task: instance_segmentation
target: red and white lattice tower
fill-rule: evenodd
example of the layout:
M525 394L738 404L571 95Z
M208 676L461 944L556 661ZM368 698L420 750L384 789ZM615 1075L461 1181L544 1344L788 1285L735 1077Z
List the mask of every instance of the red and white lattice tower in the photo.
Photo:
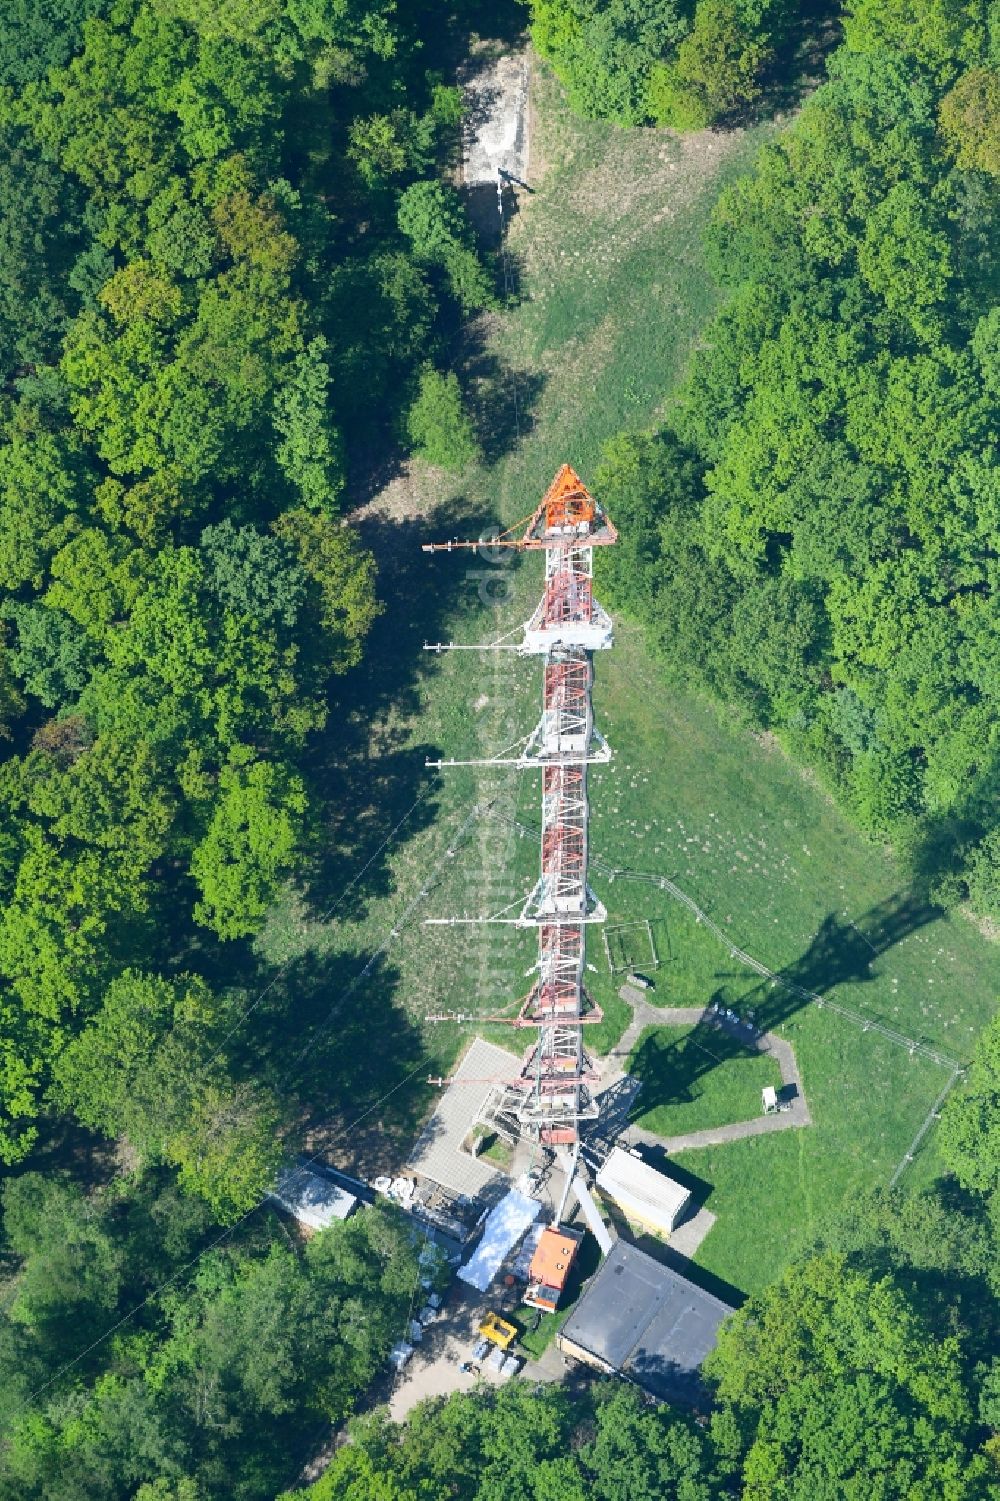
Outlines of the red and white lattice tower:
M517 756L484 763L437 762L432 765L506 764L542 771L542 820L540 876L514 923L538 929L537 978L512 1024L537 1032L517 1079L504 1081L490 1112L525 1137L553 1147L578 1142L580 1122L597 1114L589 1086L595 1075L583 1041L585 1026L602 1018L583 987L586 925L605 920L605 910L588 886L588 764L610 760L610 748L594 727L592 701L592 652L612 646L612 620L592 595L593 547L615 543L618 533L570 466L563 465L522 534L489 539L488 544L454 542L426 545L424 551L506 546L545 552L545 592L516 650L543 659L543 707L541 720ZM451 923L465 919L435 919Z

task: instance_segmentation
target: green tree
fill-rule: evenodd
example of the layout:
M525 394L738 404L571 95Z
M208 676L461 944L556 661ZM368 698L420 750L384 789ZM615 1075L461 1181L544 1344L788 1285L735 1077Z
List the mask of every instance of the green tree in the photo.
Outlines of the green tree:
M74 621L62 611L39 604L14 604L7 608L17 631L17 644L11 655L11 664L24 684L25 690L48 708L62 707L75 701L89 680L96 660L92 647Z
M318 597L316 613L324 634L324 647L332 672L342 672L360 661L364 639L381 608L375 594L375 566L373 557L361 548L354 532L323 514L302 509L285 511L274 524L274 530L290 550L311 582Z
M353 1424L351 1444L341 1448L319 1482L309 1491L310 1501L339 1501L363 1496L375 1501L409 1501L410 1497L450 1494L473 1501L554 1501L560 1496L613 1501L705 1501L711 1496L711 1457L697 1428L670 1409L648 1410L634 1391L617 1385L571 1399L564 1390L512 1383L501 1390L462 1394L419 1404L403 1427L377 1414Z
M928 1L880 6L858 1L845 19L845 43L831 58L827 78L794 121L720 197L709 234L709 257L727 296L695 354L669 430L648 440L637 461L609 448L610 511L638 523L642 544L624 543L599 567L622 604L642 620L669 673L738 705L813 767L867 829L916 847L922 827L954 832L925 841L921 877L948 903L970 895L984 913L994 904L995 759L992 728L998 698L987 646L996 587L991 559L998 532L991 412L999 386L988 183L983 170L957 168L931 124L957 79L992 64L980 10ZM788 29L786 6L739 8L751 36ZM671 463L684 465L686 502L668 471ZM678 49L694 48L697 24Z
M302 780L288 768L259 761L251 764L234 764L224 767L220 775L220 797L206 833L191 858L191 871L201 891L201 899L195 906L195 917L226 940L254 933L275 894L281 877L290 869L302 838L306 798Z
M126 1136L140 1162L168 1162L178 1170L181 1187L205 1200L217 1221L232 1222L254 1206L274 1180L281 1156L280 1115L272 1096L260 1086L232 1078L225 1056L225 1033L232 1028L233 1007L217 1001L204 981L190 975L171 980L126 969L108 985L100 1010L60 1056L55 1066L57 1099L88 1125L112 1137Z
M14 668L6 642L6 633L0 628L0 740L9 739L13 722L21 717L24 707L24 700L16 681Z
M70 321L74 300L68 281L73 263L81 248L80 199L72 184L51 164L40 160L20 132L0 124L0 374L6 384L15 373L56 358L60 339Z
M699 129L756 101L761 93L759 77L771 57L766 39L749 29L739 9L728 0L698 0L691 30L679 44L673 62L656 65L650 72L646 111L659 124L672 125L680 129Z
M417 394L407 416L407 426L410 440L418 454L429 462L451 470L461 471L477 457L478 449L471 422L464 409L457 377L453 372L441 373L428 364L421 372Z
M722 1409L714 1421L721 1440L729 1422L744 1436L743 1495L755 1498L769 1495L804 1501L808 1495L911 1495L916 1498L986 1496L986 1471L979 1460L968 1458L972 1413L963 1384L959 1343L954 1337L936 1341L902 1293L887 1278L875 1282L846 1264L844 1257L827 1253L792 1267L765 1293L749 1302L728 1321L704 1370L716 1384Z
M535 0L532 15L532 37L540 53L550 60L566 86L573 106L588 116L615 120L622 125L635 125L647 118L650 78L657 64L674 52L689 28L684 9L672 0L659 0L645 5L636 0Z
M84 23L105 9L107 0L48 0L44 6L32 0L11 0L5 8L4 25L0 42L0 83L18 90L31 82L42 79L50 68L65 65L81 42Z
M975 912L984 916L994 916L1000 912L1000 829L993 829L975 844L966 858L965 877L970 903Z
M1000 73L986 68L969 69L943 98L940 105L940 118L942 132L956 154L957 164L965 170L979 170L993 177L1000 177Z
M122 1255L86 1198L65 1174L30 1172L8 1182L3 1191L4 1229L9 1246L22 1263L11 1308L13 1318L37 1329L42 1340L57 1341L71 1324L80 1343L102 1323L116 1304L122 1276Z
M282 1112L270 1091L254 1082L202 1076L187 1084L188 1115L164 1140L163 1155L178 1168L178 1180L182 1188L203 1198L219 1223L233 1223L253 1209L274 1184L284 1151L278 1129L282 1126Z
M967 1077L947 1102L940 1123L940 1150L948 1166L962 1184L977 1193L992 1194L1000 1187L1000 1018L994 1018L978 1039Z
M69 539L78 525L78 514L84 508L88 475L86 462L77 441L69 434L48 432L38 413L26 405L19 409L17 422L12 424L0 453L0 588L16 591L27 585L36 590L42 589L49 560Z
M107 850L113 857L123 880L132 886L136 906L141 905L144 880L153 861L163 852L175 807L163 780L162 771L148 746L98 738L64 767L53 755L38 751L23 764L27 807L44 821L50 836L71 848L75 845Z
M275 412L275 426L282 438L276 449L276 460L297 490L305 507L332 511L343 482L343 461L339 435L331 427L329 412L330 369L325 357L328 345L324 339L316 337L296 359L291 377L278 391Z
M290 556L281 541L249 526L237 528L228 519L202 532L200 554L208 565L206 582L225 610L263 629L276 624L290 628L296 624L305 594L306 580L302 566Z
M711 1458L699 1430L672 1410L643 1408L632 1390L617 1385L599 1396L596 1412L596 1432L591 1442L579 1454L589 1474L590 1495L597 1501L616 1501L623 1496L638 1501L707 1501L715 1493L711 1481Z
M397 216L400 230L410 240L416 260L443 267L452 291L463 310L467 312L489 304L492 299L489 278L474 249L471 229L461 200L456 190L436 180L423 180L410 185L400 197Z
M127 969L108 984L101 1007L80 1034L68 1045L56 1064L57 1097L86 1124L110 1137L126 1136L140 1158L157 1158L169 1133L183 1129L189 1117L189 1095L215 1049L218 1006L205 982L191 975L172 980Z

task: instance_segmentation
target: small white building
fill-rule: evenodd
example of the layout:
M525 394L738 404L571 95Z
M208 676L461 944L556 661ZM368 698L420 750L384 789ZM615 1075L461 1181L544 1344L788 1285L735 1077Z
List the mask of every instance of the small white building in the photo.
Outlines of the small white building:
M288 1166L280 1172L274 1188L269 1196L300 1223L313 1230L322 1230L335 1221L347 1219L357 1206L357 1198L325 1176L304 1166Z
M619 1206L630 1220L658 1234L667 1234L676 1226L691 1198L691 1191L669 1176L645 1163L641 1158L619 1147L615 1147L597 1174L596 1184L603 1194Z

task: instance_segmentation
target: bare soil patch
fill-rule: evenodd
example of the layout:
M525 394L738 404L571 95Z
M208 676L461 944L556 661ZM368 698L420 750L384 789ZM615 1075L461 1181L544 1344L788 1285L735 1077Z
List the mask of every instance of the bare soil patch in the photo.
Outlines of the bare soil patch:
M393 521L405 521L430 514L452 492L454 481L446 472L417 458L410 458L400 462L391 475L370 498L353 506L346 518L355 525L374 518Z

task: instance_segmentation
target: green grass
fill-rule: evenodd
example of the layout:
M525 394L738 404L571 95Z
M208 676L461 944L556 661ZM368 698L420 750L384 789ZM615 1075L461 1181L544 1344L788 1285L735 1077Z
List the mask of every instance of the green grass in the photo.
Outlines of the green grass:
M722 185L747 167L771 128L693 143L653 129L628 130L569 117L551 77L542 71L534 82L542 153L549 165L539 190L512 222L508 242L510 256L523 267L522 302L497 333L493 346L499 359L509 364L528 410L518 447L490 472L481 493L493 497L506 522L530 512L555 468L569 457L581 472L593 472L603 442L626 426L645 426L679 380L700 334L718 299L705 267L701 236ZM532 397L532 383L541 380L540 395Z
M505 1170L509 1168L513 1155L513 1149L498 1134L489 1132L485 1127L474 1132L483 1143L479 1150L479 1155Z
M657 1026L644 1029L631 1052L627 1066L628 1073L643 1084L632 1119L646 1129L666 1137L751 1119L761 1112L761 1091L766 1085L781 1086L780 1070L775 1060L721 1032L698 1026L682 1028Z
M267 962L288 962L290 1005L276 1022L312 1046L312 1071L296 1079L316 1142L368 1173L396 1166L436 1096L425 1075L446 1072L473 1029L519 1053L527 1038L506 1028L426 1022L428 1012L513 1013L529 985L535 938L510 927L422 927L424 916L511 912L537 876L538 845L504 820L538 824L538 778L490 768L425 772L424 756L485 757L530 731L539 713L540 669L504 653L425 656L423 639L477 642L511 632L529 615L542 587L538 557L512 558L506 568L466 554L422 557L419 541L477 533L490 517L509 524L531 510L560 462L570 460L591 479L603 441L624 425L643 426L663 407L714 304L699 238L723 179L747 164L760 134L727 144L726 164L716 170L658 131L627 132L570 120L546 81L536 97L546 175L510 229L510 254L520 256L523 300L489 332L490 367L476 378L481 412L500 426L517 390L519 438L492 466L465 474L431 519L376 528L387 608L364 667L351 676L331 725L323 769L334 791L323 884L304 898L291 894L274 909L260 945ZM773 1276L833 1207L893 1174L948 1074L938 1064L764 982L658 886L607 875L608 868L671 877L745 950L793 982L964 1060L996 1002L998 954L969 923L927 912L911 899L891 854L863 839L806 777L734 719L668 686L637 630L620 621L614 649L595 660L597 722L617 754L591 775L593 884L615 924L650 919L661 955L655 1003L702 1006L714 998L747 1009L794 1044L814 1125L680 1156L718 1218L697 1259L714 1274L749 1292ZM591 935L587 984L606 1017L587 1037L595 1052L612 1049L630 1019L598 937ZM372 864L329 919L322 916L370 859ZM386 955L362 985L355 978L383 943ZM719 1084L703 1070L697 1086L713 1099ZM363 1131L343 1130L370 1107ZM427 795L393 836L419 792ZM474 801L490 809L468 823Z

